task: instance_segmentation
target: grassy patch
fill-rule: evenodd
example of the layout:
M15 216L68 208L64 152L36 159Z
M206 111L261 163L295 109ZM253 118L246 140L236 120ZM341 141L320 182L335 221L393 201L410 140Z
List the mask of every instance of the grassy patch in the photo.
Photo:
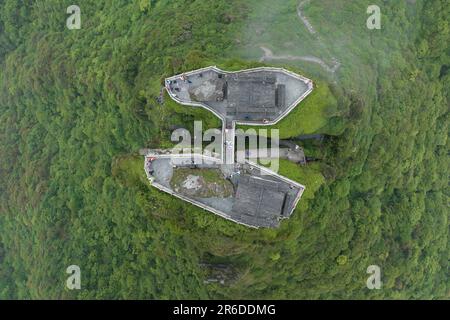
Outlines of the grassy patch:
M205 129L212 128L221 128L221 120L211 112L201 107L190 106L182 105L178 103L171 99L167 93L165 93L165 99L164 106L166 109L165 111L169 114L174 113L183 115L183 117L191 117L195 120L199 120L203 121L203 125Z
M129 155L125 156L121 156L114 159L111 166L112 176L119 179L124 185L131 186L141 184L147 185L148 182L145 174L143 157L135 155Z

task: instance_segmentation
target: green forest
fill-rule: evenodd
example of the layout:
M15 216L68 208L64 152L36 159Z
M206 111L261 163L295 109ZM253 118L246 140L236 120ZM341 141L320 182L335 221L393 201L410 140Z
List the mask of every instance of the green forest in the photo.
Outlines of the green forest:
M303 10L321 38L311 36L296 15L298 0L79 0L82 28L73 31L66 28L67 7L74 3L64 0L0 0L0 299L449 299L449 182L450 2L446 0L351 1L337 0L311 1ZM169 147L173 128L192 128L194 120L202 120L204 129L221 126L219 120L205 110L184 108L165 96L164 104L157 101L165 77L212 64L229 71L268 65L281 66L315 80L315 91L278 125L281 137L285 139L305 134L324 134L323 141L299 140L308 155L321 159L304 167L281 160L280 173L307 186L293 216L276 229L251 229L231 222L152 188L145 176L139 148ZM271 49L274 54L317 55L328 63L335 56L342 66L333 74L317 65L297 59L261 60L261 45ZM367 266L380 265L383 286L379 291L366 288ZM379 4L382 16L380 31L366 28L368 5ZM77 264L81 270L81 290L68 290L66 267ZM209 283L205 280L219 274L226 281Z

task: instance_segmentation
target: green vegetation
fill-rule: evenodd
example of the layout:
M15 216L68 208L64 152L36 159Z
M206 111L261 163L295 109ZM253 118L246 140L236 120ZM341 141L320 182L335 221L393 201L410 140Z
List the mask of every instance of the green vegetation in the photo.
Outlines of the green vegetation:
M325 299L334 298L448 298L448 188L449 164L448 115L450 79L448 0L421 1L335 0L311 1L303 10L322 39L320 44L299 21L295 11L297 1L249 0L222 0L82 1L82 29L70 31L65 28L67 1L48 0L32 3L14 0L0 0L0 176L0 298L150 299L191 298ZM321 161L305 168L283 162L279 172L305 184L307 189L293 216L275 230L254 230L232 223L150 187L141 171L142 160L134 156L139 148L171 145L170 134L175 127L191 128L194 120L203 120L210 126L218 126L217 118L204 110L182 108L166 97L164 105L156 102L164 77L214 63L227 71L256 66L262 54L260 44L270 48L274 54L315 55L329 63L335 56L343 65L333 76L316 64L295 60L272 62L314 79L318 89L280 124L283 138L311 132L331 134L319 147ZM232 274L224 285L202 283L212 267L202 267L202 263L227 265ZM378 4L382 11L382 30L368 30L365 26L367 5ZM65 286L67 266L77 264L82 270L82 290L69 291ZM366 268L373 264L381 266L383 290L366 289ZM308 150L316 145L306 142Z

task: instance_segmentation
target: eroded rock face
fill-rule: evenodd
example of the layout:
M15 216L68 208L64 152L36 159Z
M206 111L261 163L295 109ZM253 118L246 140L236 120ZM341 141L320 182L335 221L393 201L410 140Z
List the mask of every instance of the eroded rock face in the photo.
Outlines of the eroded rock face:
M232 195L233 191L233 186L231 182L223 177L220 170L212 169L199 169L179 168L175 170L171 183L172 188L177 192L183 195L197 198L220 197L228 197Z

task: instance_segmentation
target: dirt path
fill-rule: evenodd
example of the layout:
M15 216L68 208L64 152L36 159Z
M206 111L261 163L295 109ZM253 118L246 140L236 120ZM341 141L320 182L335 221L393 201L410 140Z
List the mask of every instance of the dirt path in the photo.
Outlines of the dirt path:
M261 50L263 50L264 54L260 59L260 62L273 60L277 60L300 61L304 61L308 62L317 63L327 71L334 74L341 65L336 61L331 67L325 62L321 59L317 57L313 56L304 56L282 55L274 55L272 51L268 47L260 46Z
M328 65L325 61L320 58L313 56L304 56L282 55L274 55L272 51L268 48L264 46L259 46L264 53L260 60L261 62L265 61L276 60L301 61L316 63L318 64L328 72L334 75L341 65L337 58L330 54L332 63L332 65ZM304 15L302 10L304 6L310 3L310 0L302 0L297 7L297 14L302 23L303 23L309 32L310 33L315 36L316 39L320 45L325 51L329 53L329 51L319 36L318 36L316 31L306 16Z

